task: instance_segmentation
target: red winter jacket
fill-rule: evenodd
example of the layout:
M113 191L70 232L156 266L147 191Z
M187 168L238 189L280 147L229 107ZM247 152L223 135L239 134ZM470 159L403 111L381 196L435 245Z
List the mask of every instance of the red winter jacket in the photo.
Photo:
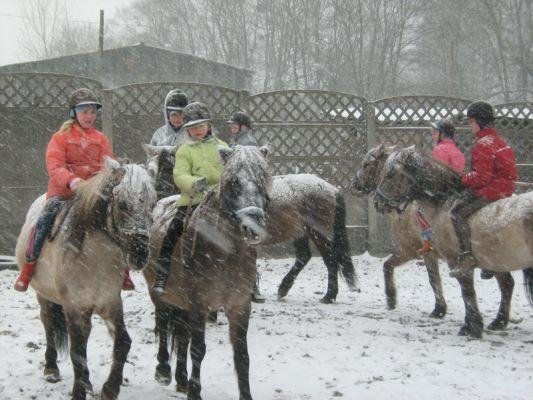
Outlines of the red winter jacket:
M85 130L75 123L70 130L65 132L60 131L55 133L48 144L46 152L46 165L49 177L47 193L47 198L54 196L59 196L66 199L72 197L74 194L69 187L71 180L77 177L85 180L93 176L102 169L104 162L104 156L112 157L112 152L110 144L106 136L101 132L93 128Z
M472 150L471 159L471 172L462 176L462 182L464 186L473 188L475 193L487 199L492 201L511 196L515 188L515 183L518 177L515 156L512 150L500 136L495 128L489 127L481 130L476 136L476 141Z
M433 158L443 164L448 166L458 173L463 173L465 166L465 159L462 153L451 138L444 138L438 143L437 143L432 152Z

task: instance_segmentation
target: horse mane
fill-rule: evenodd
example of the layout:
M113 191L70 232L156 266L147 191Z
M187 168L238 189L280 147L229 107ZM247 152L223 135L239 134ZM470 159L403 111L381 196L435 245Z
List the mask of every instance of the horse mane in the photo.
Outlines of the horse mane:
M413 178L415 183L414 188L416 194L436 204L442 204L448 199L458 194L463 188L460 175L449 167L437 161L431 156L418 152L411 148L400 150L404 157L404 165L407 173Z
M78 250L81 249L85 236L86 231L90 229L107 230L106 223L107 207L111 197L113 189L125 174L125 170L121 167L120 177L114 172L104 169L93 177L81 183L76 191L75 197L68 202L71 202L66 215L63 229L65 233L65 242L68 246Z

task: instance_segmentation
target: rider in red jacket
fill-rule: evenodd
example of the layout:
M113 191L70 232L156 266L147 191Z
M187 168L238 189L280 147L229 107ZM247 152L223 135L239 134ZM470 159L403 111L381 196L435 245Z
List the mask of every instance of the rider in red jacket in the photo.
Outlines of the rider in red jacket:
M472 268L477 267L477 261L472 252L470 238L471 234L468 219L477 211L484 206L492 202L512 195L517 178L517 170L514 152L506 143L494 127L494 115L493 108L487 103L479 101L471 104L467 110L467 115L471 129L476 139L471 154L471 172L462 176L462 182L466 189L461 197L452 208L451 217L459 242L460 250L458 260L458 267L451 271L449 276L460 277Z
M46 239L52 228L55 218L65 201L73 197L79 183L94 176L103 168L105 156L113 157L110 143L105 135L94 127L97 117L97 112L101 105L93 92L85 88L74 90L69 99L70 117L52 137L48 144L46 152L46 166L49 178L46 196L47 200L43 211L30 235L25 263L14 285L16 291L26 291L33 275L39 255ZM126 270L123 289L130 290L135 288Z

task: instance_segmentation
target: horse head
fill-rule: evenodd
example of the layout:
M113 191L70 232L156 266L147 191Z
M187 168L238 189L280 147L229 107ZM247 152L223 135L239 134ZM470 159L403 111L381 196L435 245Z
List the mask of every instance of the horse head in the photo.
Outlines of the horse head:
M147 160L146 165L148 173L153 180L158 199L170 196L177 194L177 190L173 181L173 169L175 161L175 153L178 146L154 146L147 144L143 144L143 147L147 155Z
M381 179L386 159L390 154L396 150L396 146L385 147L382 143L367 152L363 158L360 169L356 174L356 176L352 182L351 187L355 193L366 195L373 193L376 189Z
M220 180L220 195L222 211L238 224L242 236L245 242L250 245L258 245L266 238L265 219L265 211L268 205L271 180L267 158L269 148L265 146L258 148L254 146L237 146L231 149L225 148L219 150L222 161L224 165L224 170Z
M386 160L381 181L376 190L376 203L393 208L397 208L413 200L428 200L436 204L440 204L450 197L458 193L462 188L460 176L448 167L439 163L431 158L416 151L414 146L392 152Z
M104 170L91 179L82 183L76 193L76 200L71 217L72 226L66 239L81 246L86 230L101 230L107 233L114 242L121 248L128 266L134 269L142 269L147 261L149 253L148 231L151 223L151 213L156 201L156 194L151 180L144 166L132 164L122 164L106 156Z

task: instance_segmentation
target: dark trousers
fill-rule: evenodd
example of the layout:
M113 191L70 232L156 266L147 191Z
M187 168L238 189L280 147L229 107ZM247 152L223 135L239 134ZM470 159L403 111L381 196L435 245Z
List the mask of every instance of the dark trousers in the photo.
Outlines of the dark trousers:
M178 207L175 215L170 224L162 244L160 254L157 263L156 272L158 276L166 278L169 274L172 255L176 244L183 232L184 228L184 224L187 213L188 206L181 206L183 207ZM194 211L197 206L191 206L190 212Z
M26 254L26 261L31 262L37 261L45 241L53 226L56 217L66 200L60 197L55 196L48 199L42 212L35 226L34 232L33 245Z
M454 204L450 212L452 222L459 242L460 254L468 253L472 253L471 236L471 231L469 221L470 216L480 209L491 202L491 201L483 197L477 195L471 190L468 188Z

